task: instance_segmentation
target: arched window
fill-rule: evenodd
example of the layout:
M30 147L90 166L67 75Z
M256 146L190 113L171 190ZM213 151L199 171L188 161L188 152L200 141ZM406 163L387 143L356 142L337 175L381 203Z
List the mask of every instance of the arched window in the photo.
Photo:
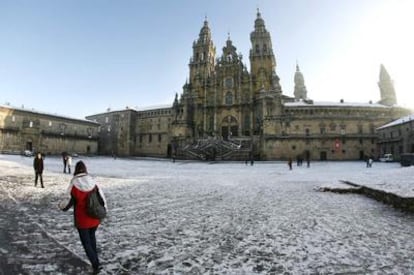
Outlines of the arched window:
M233 96L231 92L227 92L225 98L225 104L228 105L232 105L233 103Z

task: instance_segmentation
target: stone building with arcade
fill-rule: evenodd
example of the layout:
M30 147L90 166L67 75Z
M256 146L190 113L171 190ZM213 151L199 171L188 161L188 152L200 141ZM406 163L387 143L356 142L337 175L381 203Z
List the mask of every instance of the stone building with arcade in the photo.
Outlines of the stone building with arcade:
M13 107L8 105L0 105L0 153L19 154L23 153L24 151L39 152L46 154L58 155L64 152L82 154L97 154L98 146L98 132L99 124L88 120L71 118L37 111L29 109Z
M347 160L362 159L368 156L376 158L380 154L377 143L376 128L411 112L398 106L392 80L385 68L381 64L378 84L380 97L379 102L352 103L341 100L337 102L318 102L311 99L306 88L304 77L297 64L294 74L294 89L293 96L285 95L279 82L276 59L273 49L271 37L259 10L250 36L251 46L249 54L250 68L246 66L229 36L221 52L217 55L208 21L205 20L197 38L192 45L192 54L189 61L189 77L182 90L171 105L144 110L127 109L92 115L86 118L100 124L99 133L99 152L105 154L115 154L123 156L144 156L207 159L241 159L252 158L264 160L270 160L294 158L309 158L315 160Z

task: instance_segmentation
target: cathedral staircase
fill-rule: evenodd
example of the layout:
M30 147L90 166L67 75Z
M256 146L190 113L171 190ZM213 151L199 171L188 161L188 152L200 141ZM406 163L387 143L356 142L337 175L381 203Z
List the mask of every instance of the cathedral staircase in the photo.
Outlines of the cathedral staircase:
M205 139L198 139L195 143L186 145L179 150L180 154L179 155L186 159L209 160L213 161L216 160L245 160L249 159L250 154L251 150L251 141L244 141L226 140L211 138Z

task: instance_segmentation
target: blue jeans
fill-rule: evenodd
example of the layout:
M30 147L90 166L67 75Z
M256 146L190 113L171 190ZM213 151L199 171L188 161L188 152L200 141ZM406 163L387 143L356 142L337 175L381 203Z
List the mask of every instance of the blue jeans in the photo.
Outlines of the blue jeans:
M91 263L94 270L98 269L99 265L99 261L97 251L95 234L97 227L93 227L95 228L80 229L78 228L80 239L85 251L88 258Z

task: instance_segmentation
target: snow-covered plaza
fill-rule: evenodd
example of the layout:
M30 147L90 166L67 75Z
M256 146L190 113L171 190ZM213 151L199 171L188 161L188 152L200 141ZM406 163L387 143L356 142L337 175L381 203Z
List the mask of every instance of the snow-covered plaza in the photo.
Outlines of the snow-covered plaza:
M397 163L374 163L373 168L366 168L365 162L311 162L311 168L294 166L290 171L286 162L255 162L253 166L240 162L201 162L137 159L116 159L101 157L79 157L72 161L82 159L105 192L108 202L109 216L98 229L97 238L104 274L360 274L408 274L414 271L414 215L357 194L340 194L316 191L321 186L338 184L340 179L393 188L409 196L412 191L414 167L403 168ZM63 165L59 157L45 157L44 189L34 186L33 158L0 154L0 274L84 274L91 271L74 227L72 212L61 212L57 206L65 194L71 175L62 173Z

